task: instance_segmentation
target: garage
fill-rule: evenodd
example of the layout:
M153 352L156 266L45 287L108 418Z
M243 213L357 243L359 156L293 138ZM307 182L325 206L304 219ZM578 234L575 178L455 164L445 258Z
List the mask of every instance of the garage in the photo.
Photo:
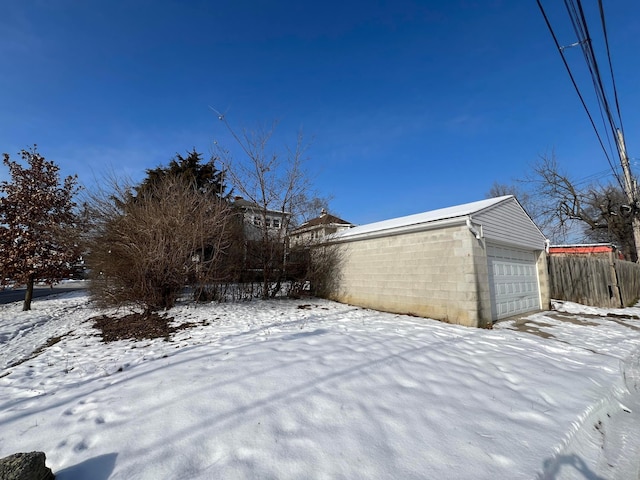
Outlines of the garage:
M538 279L535 254L530 251L494 245L488 245L487 250L489 281L493 314L496 319L500 319L538 309L540 308L540 296L538 286Z
M546 259L546 238L513 196L503 196L363 225L340 232L330 238L318 248L333 248L339 260L331 298L348 304L390 312L420 316L472 327L490 327L497 319L550 307L549 286Z

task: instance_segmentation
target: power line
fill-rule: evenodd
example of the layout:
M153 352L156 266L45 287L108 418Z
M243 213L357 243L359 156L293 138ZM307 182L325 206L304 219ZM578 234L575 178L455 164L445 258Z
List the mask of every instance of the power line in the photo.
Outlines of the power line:
M633 215L631 219L636 255L636 261L640 263L640 209L638 203L637 187L632 176L625 145L624 136L622 129L622 121L612 65L602 1L599 0L599 9L609 66L616 104L616 109L620 128L617 128L616 121L609 102L606 93L591 40L581 1L565 0L565 4L575 32L584 55L595 90L603 122L608 124L616 145L624 177L624 186L617 174L615 175L629 203L629 208ZM606 152L600 136L587 109L587 112L605 153L610 166L615 173L615 170L610 158ZM536 0L557 45L557 40L540 0ZM563 49L558 49L569 72L569 68L565 58ZM570 73L573 84L577 89L575 81ZM586 109L584 101L580 95L583 105ZM611 141L607 133L607 138Z
M617 90L610 52L608 37L605 18L603 5L602 0L599 0L599 10L605 44L611 78L615 101L618 118L620 125L620 130L624 136L624 131Z
M572 2L565 0L565 5L569 14L573 28L578 38L577 42L571 46L581 46L588 67L596 90L596 95L600 108L601 115L603 115L602 108L604 108L609 125L613 132L615 139L615 123L613 120L599 72L589 36L585 18L580 2L578 1L578 7ZM587 115L609 165L617 181L624 190L622 182L607 150L592 115L578 86L564 53L565 48L561 46L544 8L540 0L536 0L540 10L558 51L575 90ZM610 139L607 131L607 137L610 145Z
M574 24L578 23L580 27L575 32L582 35L587 40L581 45L592 80L598 101L602 118L606 113L606 118L614 140L616 137L616 125L606 93L595 54L593 50L593 46L580 0L578 0L577 7L573 4L572 10L575 16L572 20ZM611 139L607 133L607 138L611 147ZM568 0L565 0L565 4L567 4ZM603 117L603 124L605 122Z
M578 39L583 39L579 42L592 81L597 100L601 118L604 125L608 125L614 140L616 139L616 128L600 73L591 38L580 0L578 0L577 5L570 0L565 0L565 5ZM613 150L608 130L605 127L605 133L610 152L613 156ZM607 156L610 166L613 167L611 159Z
M594 180L602 178L612 174L609 168L601 171L599 171L581 178L572 183L577 186L589 183Z

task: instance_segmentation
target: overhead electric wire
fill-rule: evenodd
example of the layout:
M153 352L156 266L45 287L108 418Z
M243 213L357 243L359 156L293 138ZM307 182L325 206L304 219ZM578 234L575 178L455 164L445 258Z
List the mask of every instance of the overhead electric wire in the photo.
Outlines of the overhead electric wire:
M607 31L603 5L602 0L598 0L601 21L606 50L611 78L615 101L618 118L620 126L620 130L624 137L624 130L620 108L617 89L611 58Z
M609 136L609 132L605 129L605 133L611 154L613 156L612 138L616 143L617 149L617 137L615 121L608 101L593 48L591 39L582 7L581 1L577 0L577 5L570 0L565 0L565 5L581 47L593 84L597 99L600 113L603 124L609 127L612 136ZM610 157L607 157L609 164L613 167Z
M588 175L577 180L572 183L576 186L591 183L593 180L600 179L609 175L613 175L609 168L601 171Z
M601 108L604 107L611 131L615 139L616 136L616 124L606 93L595 54L593 50L593 46L580 0L577 0L580 16L580 21L583 27L584 36L589 40L582 45L585 56L594 85L596 91L601 104Z
M587 65L591 76L598 101L601 117L606 116L607 122L603 117L602 121L605 126L608 124L613 140L616 146L616 151L621 159L623 155L624 146L620 142L618 135L618 130L612 109L602 79L596 56L593 49L593 45L582 6L581 0L577 0L577 9L572 2L575 17L574 25L577 23L581 26L575 33L581 32L586 41L581 44ZM607 139L612 156L613 150L611 143L611 139L605 127ZM618 108L618 119L621 123L621 116ZM621 187L625 190L620 179L618 179ZM565 0L565 5L569 1L573 0Z
M578 0L578 7L570 0L565 0L566 7L576 34L581 41L579 43L584 56L587 67L592 80L601 112L604 109L609 127L615 132L615 125L606 96L599 69L593 50L590 36L580 1Z
M570 67L569 66L563 51L564 49L560 44L542 4L540 0L536 0L539 8L560 55L574 88L578 96L587 115L605 156L614 175L620 186L624 189L622 182L605 146L601 136L579 88ZM578 44L583 44L585 35L579 35L578 40L579 40ZM578 25L573 25L578 32L581 27ZM570 16L572 19L572 24L574 23L574 19L570 12ZM565 0L565 4L569 10L569 6ZM572 6L575 12L575 5Z

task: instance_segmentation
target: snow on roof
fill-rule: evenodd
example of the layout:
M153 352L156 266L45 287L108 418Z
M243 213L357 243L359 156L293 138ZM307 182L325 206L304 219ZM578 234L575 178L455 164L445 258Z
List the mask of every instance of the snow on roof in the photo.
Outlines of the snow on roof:
M334 239L344 238L388 230L395 230L415 225L430 223L442 220L464 217L476 213L505 201L510 198L514 198L513 195L507 195L464 204L396 218L363 225L340 232L332 236Z

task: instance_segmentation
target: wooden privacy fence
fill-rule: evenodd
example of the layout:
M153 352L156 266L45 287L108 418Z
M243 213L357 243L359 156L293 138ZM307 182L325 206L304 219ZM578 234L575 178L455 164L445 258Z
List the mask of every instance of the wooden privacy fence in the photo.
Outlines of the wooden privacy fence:
M591 306L616 308L634 305L640 297L640 265L631 262L615 259L612 253L609 257L582 256L572 255L548 255L549 278L551 299L565 300Z

